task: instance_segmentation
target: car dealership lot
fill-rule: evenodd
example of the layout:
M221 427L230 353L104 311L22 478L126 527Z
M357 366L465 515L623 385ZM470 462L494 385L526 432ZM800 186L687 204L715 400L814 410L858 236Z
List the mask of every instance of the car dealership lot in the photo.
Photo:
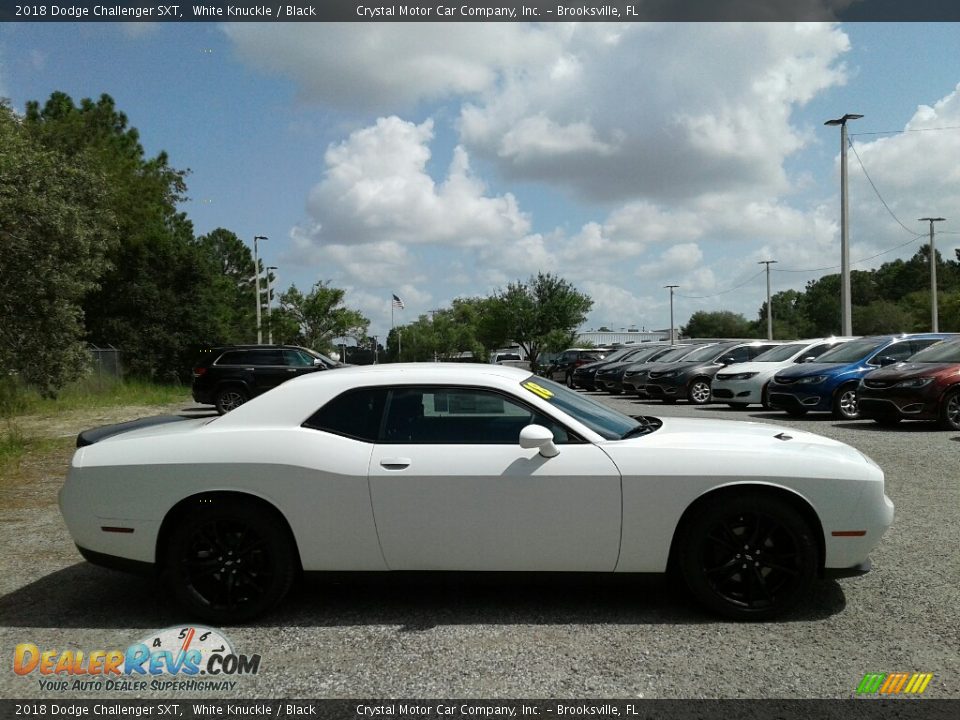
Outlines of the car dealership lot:
M896 521L873 556L874 570L865 577L820 583L814 603L780 623L747 624L716 621L686 600L675 600L659 579L564 577L370 578L345 582L337 578L310 579L267 619L252 626L222 628L238 653L262 655L258 674L235 678L231 692L179 692L180 697L639 697L850 697L865 672L933 672L927 697L960 697L960 632L954 615L960 603L959 434L907 422L892 430L867 422L839 422L817 414L798 419L756 408L737 411L721 406L668 406L600 395L600 399L629 414L753 420L809 430L849 443L872 457L887 473L887 493L897 505ZM0 532L5 550L0 573L0 634L9 669L0 675L2 697L85 697L170 696L161 691L41 691L36 674L19 678L9 668L15 645L30 642L42 649L97 651L123 649L157 630L185 623L157 583L89 566L75 552L55 504L70 451L63 446L44 458L32 458L35 483L0 482Z

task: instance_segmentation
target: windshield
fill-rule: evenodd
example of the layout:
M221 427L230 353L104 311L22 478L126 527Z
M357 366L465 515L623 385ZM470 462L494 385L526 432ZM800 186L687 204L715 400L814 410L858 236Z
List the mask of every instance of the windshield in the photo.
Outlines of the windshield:
M761 354L754 358L753 362L780 362L790 360L798 353L810 346L805 343L795 343L785 345L777 346Z
M308 348L305 348L309 354L316 358L320 359L324 364L327 368L332 368L337 366L337 362L330 358L318 352Z
M656 347L652 348L646 348L636 351L628 357L623 359L634 363L639 362L643 362L663 351L663 347Z
M826 352L816 360L820 363L848 363L855 362L864 358L878 348L886 344L887 340L864 339L851 341L830 350Z
M633 348L623 348L610 353L602 360L607 361L614 361L619 360L623 358L636 350Z
M611 440L620 439L638 429L644 427L642 423L618 412L607 406L570 390L563 386L541 377L531 375L520 383L523 388L560 409L606 439Z
M656 358L656 362L671 362L683 358L701 346L679 346L672 349Z
M960 341L952 341L950 342L942 342L931 346L915 354L909 358L909 362L928 363L960 363Z

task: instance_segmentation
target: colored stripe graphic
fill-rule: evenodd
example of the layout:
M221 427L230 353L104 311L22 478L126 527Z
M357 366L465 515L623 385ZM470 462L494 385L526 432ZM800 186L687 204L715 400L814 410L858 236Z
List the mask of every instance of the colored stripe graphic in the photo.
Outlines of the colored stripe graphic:
M856 694L881 694L886 695L907 694L918 695L923 693L933 678L933 673L901 673L868 673L863 677L856 690Z

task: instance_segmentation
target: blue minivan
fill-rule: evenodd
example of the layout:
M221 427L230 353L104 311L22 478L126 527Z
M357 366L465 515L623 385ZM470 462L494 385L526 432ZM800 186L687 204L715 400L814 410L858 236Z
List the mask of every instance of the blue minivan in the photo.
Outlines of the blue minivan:
M795 416L803 415L810 411L829 411L838 419L854 420L859 417L856 393L860 378L871 370L905 360L917 352L939 341L955 337L953 333L921 333L865 337L847 342L822 354L815 363L805 363L780 370L769 383L769 402L772 407Z

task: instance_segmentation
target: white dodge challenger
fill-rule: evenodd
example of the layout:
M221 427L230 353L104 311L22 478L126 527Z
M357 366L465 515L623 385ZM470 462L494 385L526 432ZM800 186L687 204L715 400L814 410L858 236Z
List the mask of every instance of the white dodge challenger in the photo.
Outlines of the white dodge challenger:
M706 609L736 619L770 619L801 601L818 577L858 574L869 568L868 555L893 520L893 504L884 494L884 474L872 460L847 445L810 433L757 423L669 418L632 418L529 372L504 366L424 363L349 368L296 378L219 418L151 418L82 432L60 499L62 515L83 557L108 567L161 573L176 598L195 617L224 624L252 619L278 604L301 571L561 571L601 573L675 573Z

